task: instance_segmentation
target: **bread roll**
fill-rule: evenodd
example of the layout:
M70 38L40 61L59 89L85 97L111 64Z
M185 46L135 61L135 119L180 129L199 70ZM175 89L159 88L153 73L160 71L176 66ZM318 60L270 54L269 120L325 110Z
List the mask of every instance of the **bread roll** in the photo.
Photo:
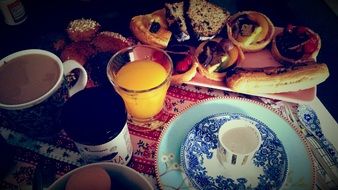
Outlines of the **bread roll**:
M296 91L306 89L313 87L321 83L327 79L329 75L328 68L326 64L311 63L312 64L299 65L295 65L288 67L272 67L255 69L251 69L235 68L232 73L227 75L229 76L226 79L226 86L233 90L237 92L250 93L258 94L261 93L279 93L283 92Z

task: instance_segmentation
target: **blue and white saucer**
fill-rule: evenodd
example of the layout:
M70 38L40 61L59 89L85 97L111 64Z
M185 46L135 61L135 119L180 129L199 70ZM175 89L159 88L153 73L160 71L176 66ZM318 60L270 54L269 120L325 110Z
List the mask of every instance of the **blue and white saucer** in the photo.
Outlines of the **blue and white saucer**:
M283 184L286 178L288 169L288 159L283 145L274 132L262 122L254 118L238 113L218 113L205 118L199 122L190 130L181 147L181 164L186 174L193 186L197 189L279 189ZM250 164L244 167L230 167L224 168L219 162L216 155L218 143L218 132L220 127L225 123L234 120L244 120L254 125L260 131L262 139L262 143L259 149L254 156Z
M251 117L263 122L273 133L268 134L276 134L278 138L282 143L287 156L287 160L288 170L286 178L282 186L283 189L301 190L315 189L316 176L314 160L306 141L301 131L295 126L291 124L277 112L273 111L270 107L263 103L244 98L226 96L202 100L186 109L178 114L170 120L163 130L160 137L156 152L156 163L155 168L156 178L160 188L164 190L170 190L174 189L179 190L195 189L185 171L181 165L181 147L187 137L187 135L195 125L211 115L223 113L240 113ZM214 161L217 166L222 167L217 160ZM207 150L211 152L214 150Z

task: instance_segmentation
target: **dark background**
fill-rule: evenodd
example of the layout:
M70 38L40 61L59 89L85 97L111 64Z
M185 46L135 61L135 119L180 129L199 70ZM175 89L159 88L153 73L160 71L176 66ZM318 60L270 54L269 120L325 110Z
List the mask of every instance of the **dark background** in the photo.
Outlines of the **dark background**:
M128 26L132 16L140 14L146 14L163 7L164 1L160 0L134 0L136 1L128 0L117 1L109 0L93 0L89 1L71 0L22 0L28 16L27 20L22 24L15 26L9 26L4 23L2 17L0 21L0 58L19 50L31 48L45 48L53 42L55 36L63 33L70 20L81 18L91 18L100 22L104 30L108 30L121 33L125 36L131 36ZM226 8L233 14L240 10L254 10L259 11L267 15L276 26L284 26L289 23L296 25L302 25L307 26L312 29L320 35L322 40L322 47L316 61L328 64L330 73L330 77L323 83L317 86L317 95L335 119L337 120L338 116L338 18L323 0L237 0L214 0L214 2Z

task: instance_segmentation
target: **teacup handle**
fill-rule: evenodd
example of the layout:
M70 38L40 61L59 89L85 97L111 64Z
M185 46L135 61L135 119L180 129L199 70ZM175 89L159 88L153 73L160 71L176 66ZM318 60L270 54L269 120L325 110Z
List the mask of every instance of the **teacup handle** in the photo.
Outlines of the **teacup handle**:
M63 63L64 73L64 75L68 75L69 73L75 69L79 69L80 72L79 77L76 83L76 84L69 88L69 96L71 96L78 92L78 91L83 90L86 86L88 80L88 76L86 71L83 66L76 61L74 60L68 60Z

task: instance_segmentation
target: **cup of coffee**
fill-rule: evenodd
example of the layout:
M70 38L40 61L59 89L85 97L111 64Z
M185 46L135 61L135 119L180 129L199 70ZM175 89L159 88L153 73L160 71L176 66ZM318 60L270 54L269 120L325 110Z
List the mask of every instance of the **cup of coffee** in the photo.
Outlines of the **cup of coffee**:
M259 148L262 142L260 133L256 126L247 120L235 119L227 122L222 125L219 130L218 136L218 140L217 157L220 163L225 167L240 167L248 165L251 161L256 152Z
M63 63L55 54L44 50L36 49L30 49L13 53L0 60L0 116L9 123L9 126L15 130L36 138L49 138L59 132L61 128L59 124L61 109L68 97L85 88L87 81L87 74L84 68L76 61L70 60ZM65 76L75 69L79 69L79 76L76 83L70 87L66 81Z

